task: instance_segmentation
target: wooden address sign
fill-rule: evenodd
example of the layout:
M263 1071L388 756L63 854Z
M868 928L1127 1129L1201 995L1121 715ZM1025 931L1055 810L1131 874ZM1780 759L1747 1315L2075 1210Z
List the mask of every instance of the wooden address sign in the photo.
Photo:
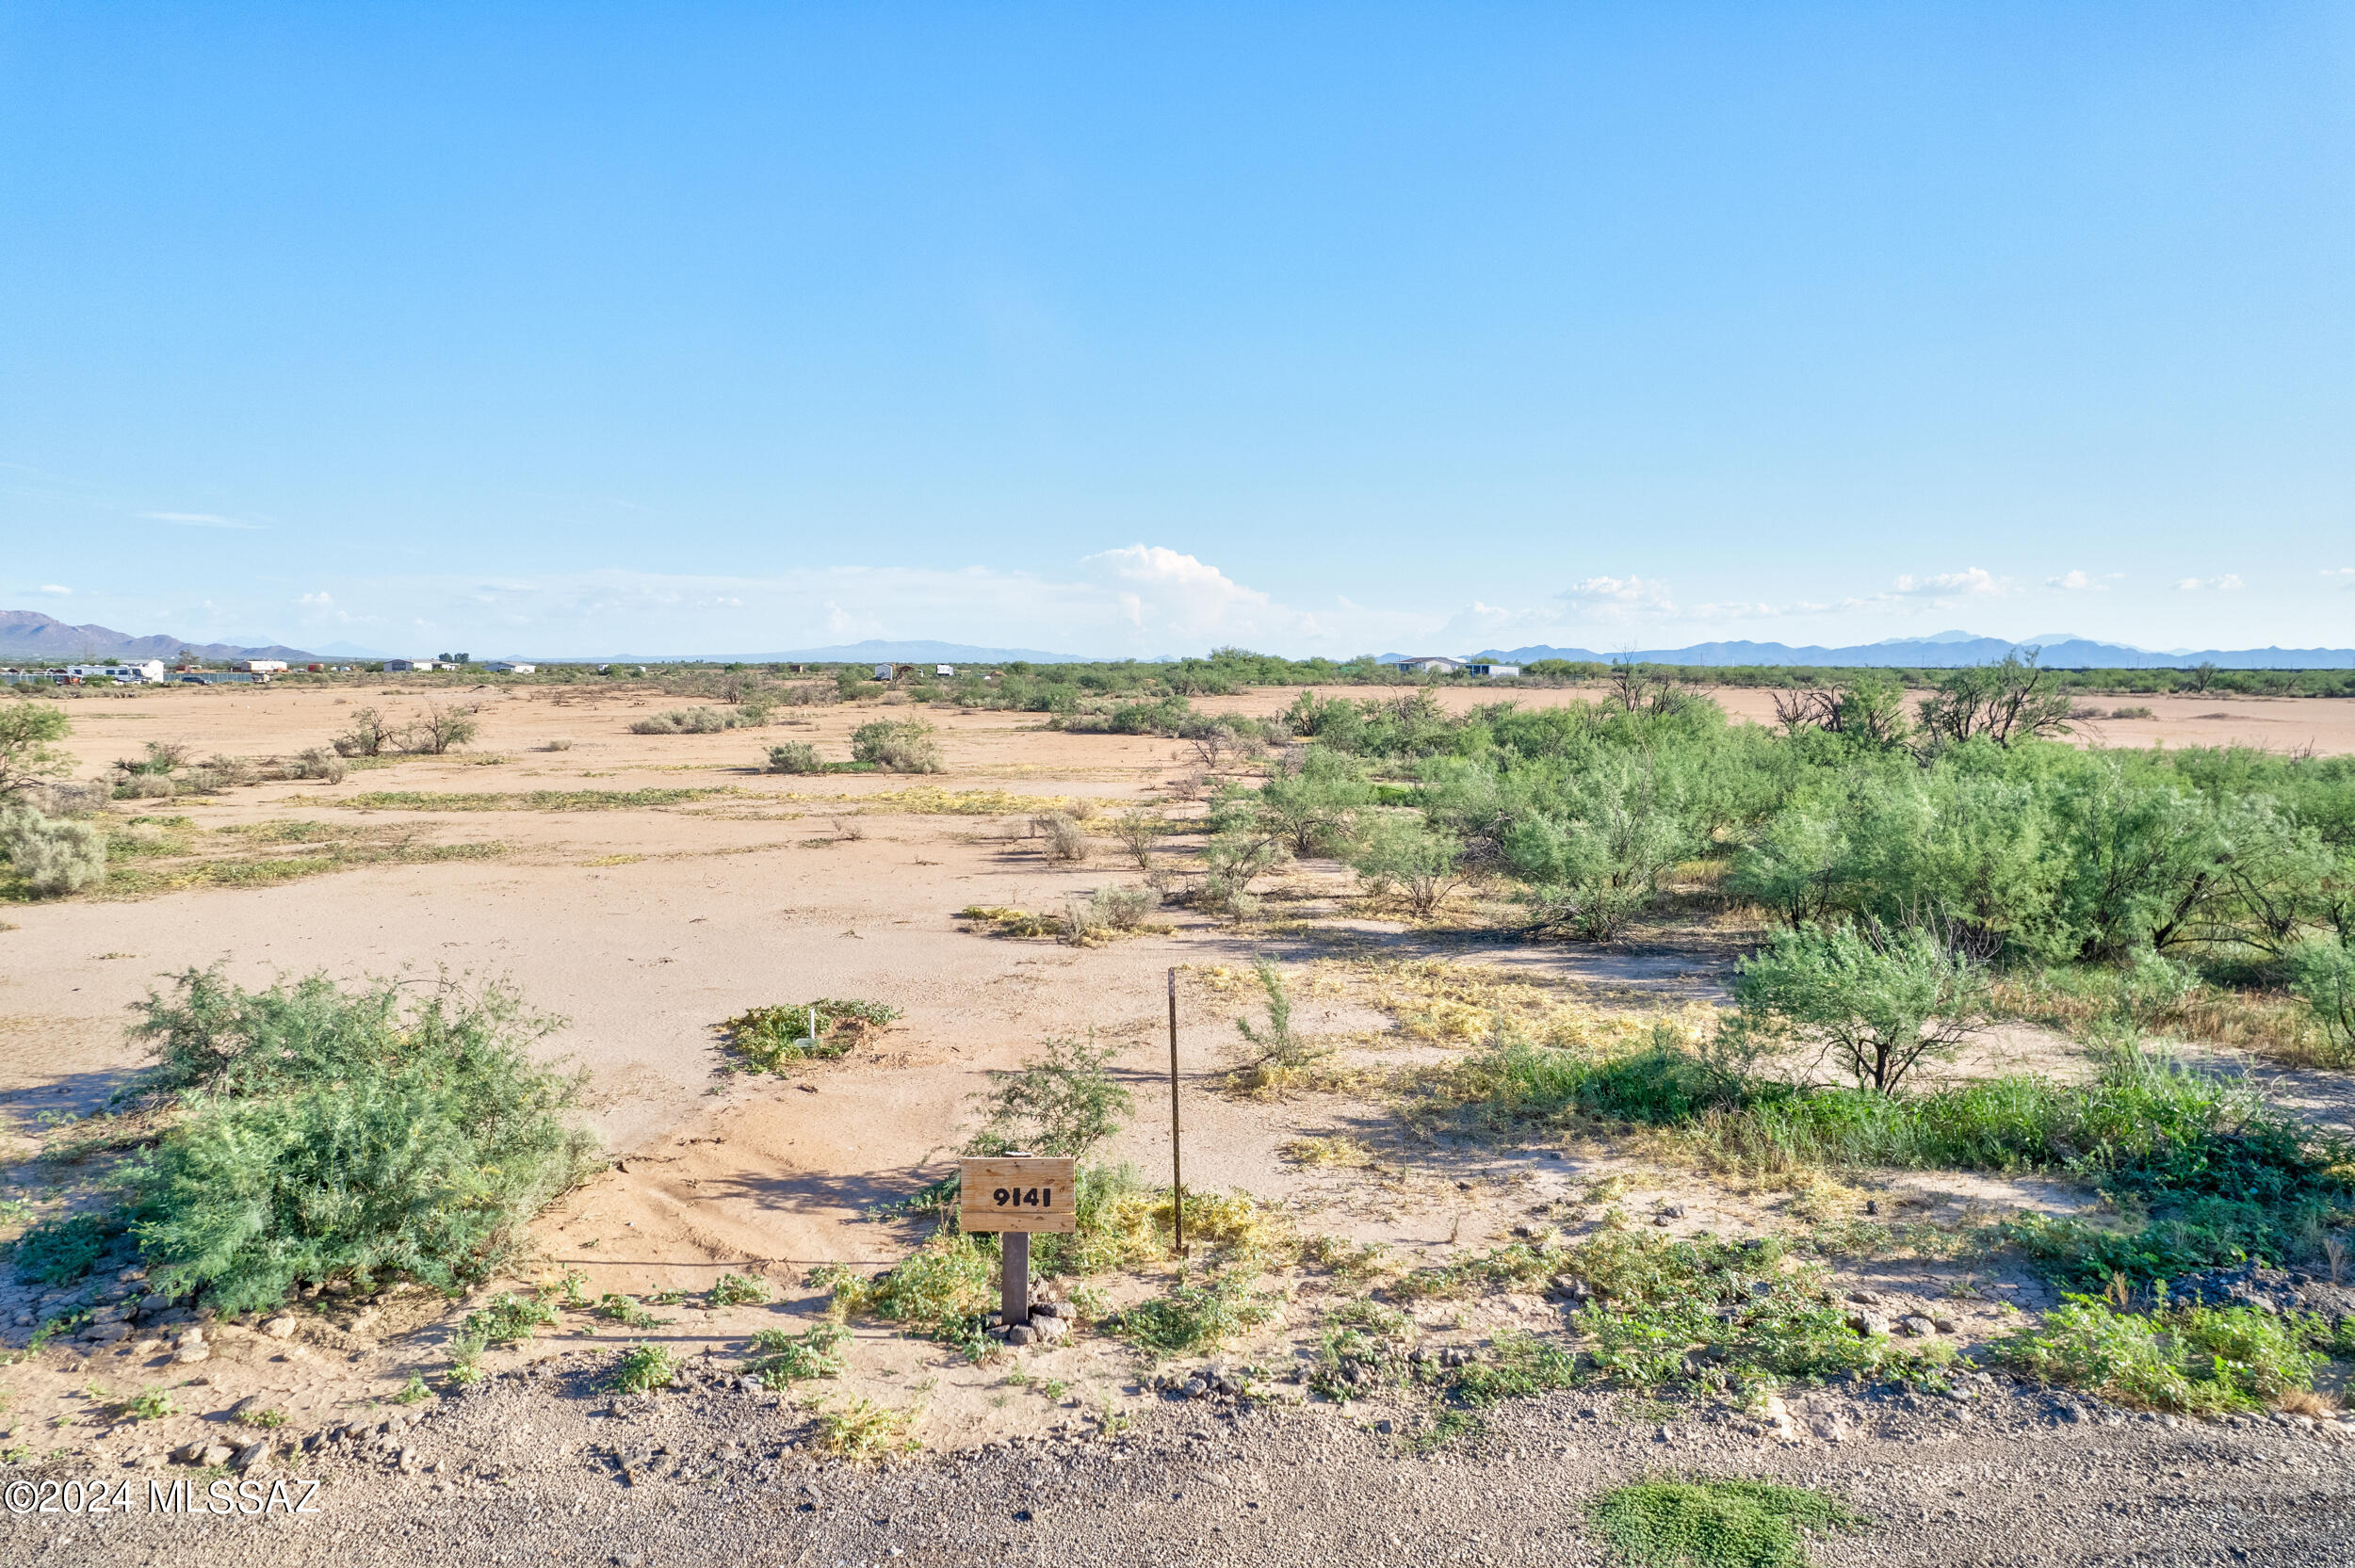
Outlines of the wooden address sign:
M965 1231L980 1233L1070 1233L1076 1229L1076 1160L1069 1157L968 1157L961 1160L960 1225Z

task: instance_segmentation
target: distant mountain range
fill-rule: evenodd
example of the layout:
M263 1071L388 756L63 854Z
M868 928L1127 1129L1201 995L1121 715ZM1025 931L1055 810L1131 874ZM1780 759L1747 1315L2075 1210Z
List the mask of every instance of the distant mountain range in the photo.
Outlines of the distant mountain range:
M185 650L201 658L217 660L265 658L308 662L317 655L283 645L246 647L219 643L196 643L167 635L138 637L93 624L73 625L38 611L0 611L0 662L22 660L89 660L174 658Z
M2012 653L2038 649L2041 665L2056 668L2187 668L2205 663L2227 669L2355 669L2355 649L2335 648L2151 651L2066 635L2015 641L1957 631L1920 638L1890 639L1870 644L1833 647L1747 641L1709 642L1676 648L1608 653L1541 645L1486 651L1474 656L1526 664L1544 659L1606 663L1616 659L1689 666L1960 667L1996 661ZM1396 662L1404 655L1383 655L1380 662Z

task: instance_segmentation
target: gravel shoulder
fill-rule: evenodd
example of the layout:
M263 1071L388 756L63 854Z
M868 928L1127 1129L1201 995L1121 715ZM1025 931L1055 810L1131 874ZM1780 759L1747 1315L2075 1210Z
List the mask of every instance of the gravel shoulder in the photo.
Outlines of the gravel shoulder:
M2271 1420L2203 1423L2129 1414L1992 1378L1961 1399L1839 1385L1791 1396L1794 1435L1783 1439L1745 1415L1583 1390L1496 1408L1483 1434L1420 1456L1351 1406L1159 1399L1120 1431L1071 1432L860 1467L810 1452L813 1423L802 1398L757 1390L706 1363L662 1395L618 1398L602 1388L609 1355L580 1350L495 1379L388 1433L367 1429L267 1460L246 1475L251 1517L116 1511L102 1518L15 1514L0 1520L8 1561L233 1565L366 1562L685 1564L958 1564L1034 1560L1113 1564L1601 1563L1602 1550L1584 1524L1584 1505L1612 1484L1665 1471L1750 1477L1818 1486L1873 1518L1868 1531L1817 1544L1821 1564L2346 1564L2355 1532L2355 1441ZM138 1499L185 1478L198 1490L236 1477L173 1465L120 1472ZM68 1479L70 1471L18 1471L17 1478Z

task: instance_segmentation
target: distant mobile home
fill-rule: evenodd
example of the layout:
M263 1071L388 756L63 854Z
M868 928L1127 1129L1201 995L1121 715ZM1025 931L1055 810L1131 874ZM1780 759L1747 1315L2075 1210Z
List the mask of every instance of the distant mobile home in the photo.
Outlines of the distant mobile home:
M237 671L253 674L269 674L284 672L289 669L287 662L282 660L256 659L240 661L233 664L232 669Z
M1472 662L1464 667L1465 672L1472 675L1494 678L1515 678L1521 674L1521 667L1513 664L1480 662Z
M536 665L529 663L500 661L493 661L482 666L488 672L496 673L528 674L536 672Z
M1432 655L1403 658L1398 661L1398 669L1419 672L1451 674L1461 671L1465 667L1464 662L1451 657Z
M417 660L394 658L383 661L384 672L432 671L438 668L434 660Z

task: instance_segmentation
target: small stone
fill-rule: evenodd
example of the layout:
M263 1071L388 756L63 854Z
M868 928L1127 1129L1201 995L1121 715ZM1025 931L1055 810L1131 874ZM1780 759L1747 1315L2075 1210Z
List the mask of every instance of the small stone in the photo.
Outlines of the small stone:
M111 1344L129 1338L132 1330L126 1324L109 1321L93 1325L86 1329L80 1336L84 1341L95 1344Z
M270 1447L269 1442L266 1439L248 1444L237 1451L230 1462L232 1469L245 1470L262 1463L267 1457Z
M1877 1200L1868 1200L1864 1205L1864 1212L1868 1215L1877 1216L1880 1211Z
M1018 1347L1030 1345L1037 1336L1037 1331L1028 1323L1009 1325L1005 1331L1006 1342L1011 1345Z
M1389 1435L1394 1433L1396 1430L1396 1422L1389 1417L1375 1421L1373 1430L1380 1434Z
M201 1344L186 1346L176 1351L172 1358L174 1363L180 1365L193 1365L200 1364L209 1359L211 1352L208 1348Z
M281 1339L290 1338L296 1332L297 1320L293 1316L282 1314L266 1321L261 1327L262 1333L271 1337Z
M1867 1311L1857 1311L1846 1314L1843 1320L1851 1330L1860 1335L1874 1336L1888 1334L1890 1325L1881 1315Z
M227 1464L236 1456L236 1450L226 1445L218 1443L207 1443L199 1456L199 1462L204 1465L216 1467Z
M1070 1324L1066 1319L1050 1317L1033 1320L1031 1327L1041 1342L1052 1343L1066 1335L1070 1330Z
M1927 1337L1936 1334L1937 1330L1932 1320L1926 1317L1917 1314L1909 1314L1898 1318L1896 1326L1900 1332L1910 1337Z
M1882 1300L1880 1293L1870 1289L1860 1289L1850 1292L1845 1299L1850 1302L1864 1305L1877 1305Z

